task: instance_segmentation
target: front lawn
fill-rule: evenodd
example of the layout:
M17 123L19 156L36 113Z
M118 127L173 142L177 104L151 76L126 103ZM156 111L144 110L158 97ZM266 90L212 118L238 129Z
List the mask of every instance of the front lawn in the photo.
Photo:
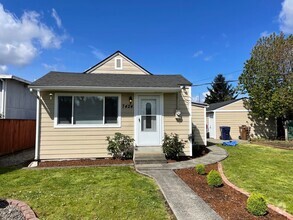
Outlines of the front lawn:
M222 162L225 174L231 182L251 193L252 192L258 192L263 194L268 200L268 202L286 210L293 215L293 205L292 201L293 197L293 150L285 150L250 144L242 144L236 147L222 147L227 150L229 154L228 158Z
M170 219L163 199L153 180L138 174L131 167L89 167L87 168L73 168L34 170L24 170L0 169L0 198L8 198L21 200L28 203L37 213L41 219Z

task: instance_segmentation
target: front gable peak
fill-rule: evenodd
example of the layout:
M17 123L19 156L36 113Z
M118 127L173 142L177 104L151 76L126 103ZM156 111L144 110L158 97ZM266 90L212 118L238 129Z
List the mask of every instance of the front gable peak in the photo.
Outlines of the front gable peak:
M121 52L117 51L111 55L92 67L86 70L84 73L95 74L100 74L98 73L107 74L125 74L146 75L152 75L152 74L134 61Z

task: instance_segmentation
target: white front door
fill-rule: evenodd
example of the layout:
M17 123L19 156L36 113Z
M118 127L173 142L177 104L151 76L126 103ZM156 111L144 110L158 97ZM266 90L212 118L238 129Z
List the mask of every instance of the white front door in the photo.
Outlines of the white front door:
M214 117L213 113L208 115L209 123L209 128L208 126L210 138L215 138L214 129Z
M136 125L137 131L137 138L136 142L138 146L156 146L161 145L161 117L160 100L160 96L138 96L137 114L136 119L137 127Z

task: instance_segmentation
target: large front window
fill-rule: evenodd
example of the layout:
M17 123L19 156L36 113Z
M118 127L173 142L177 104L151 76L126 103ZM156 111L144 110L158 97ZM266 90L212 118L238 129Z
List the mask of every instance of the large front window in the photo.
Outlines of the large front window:
M57 95L57 125L64 126L105 126L118 125L119 111L119 96L95 95Z

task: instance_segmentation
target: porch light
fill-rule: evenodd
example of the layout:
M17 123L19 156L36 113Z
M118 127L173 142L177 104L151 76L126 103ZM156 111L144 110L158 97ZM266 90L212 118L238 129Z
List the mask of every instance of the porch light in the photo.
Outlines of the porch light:
M129 103L132 104L133 100L131 95L129 98Z
M50 100L52 100L53 96L52 92L51 94L50 92L49 95Z

